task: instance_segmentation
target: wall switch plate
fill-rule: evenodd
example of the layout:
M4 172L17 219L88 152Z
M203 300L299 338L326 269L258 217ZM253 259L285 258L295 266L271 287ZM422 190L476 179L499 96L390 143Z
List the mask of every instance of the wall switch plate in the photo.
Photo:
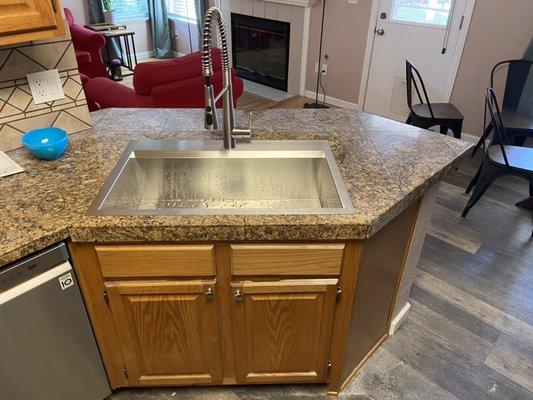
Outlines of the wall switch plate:
M58 71L57 69L44 71L26 75L27 77L30 88L35 104L40 104L57 100L64 99L65 97Z
M322 70L321 71L323 76L326 76L327 74L328 65L326 64L322 64L321 66ZM318 72L319 67L319 63L315 63L315 74L316 72L318 75L319 70Z

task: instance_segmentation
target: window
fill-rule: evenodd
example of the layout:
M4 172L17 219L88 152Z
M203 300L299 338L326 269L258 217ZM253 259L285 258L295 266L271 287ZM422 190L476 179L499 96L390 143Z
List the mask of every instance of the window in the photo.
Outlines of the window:
M167 0L167 9L170 17L177 20L193 24L197 24L196 7L197 0Z
M453 0L393 0L392 20L396 20L396 21L417 23L443 26L447 26Z
M148 7L147 0L111 0L112 8L118 15L119 20L125 21L135 19L148 18Z

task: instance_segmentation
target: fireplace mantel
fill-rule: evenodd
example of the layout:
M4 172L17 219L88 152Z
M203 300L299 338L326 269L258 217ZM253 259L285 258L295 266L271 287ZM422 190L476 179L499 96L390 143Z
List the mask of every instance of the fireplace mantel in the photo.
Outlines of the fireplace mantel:
M285 4L295 6L307 7L311 7L315 4L317 0L263 0L263 1L281 4Z

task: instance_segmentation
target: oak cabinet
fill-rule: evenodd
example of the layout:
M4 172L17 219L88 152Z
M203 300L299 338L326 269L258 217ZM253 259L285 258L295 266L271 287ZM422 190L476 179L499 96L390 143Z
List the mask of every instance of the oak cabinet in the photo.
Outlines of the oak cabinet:
M0 45L16 43L53 37L62 36L65 34L64 22L62 17L60 0L11 0L0 2Z
M243 383L323 382L327 381L329 351L336 300L337 279L303 279L275 281L232 283L234 302L233 313L234 345L237 383Z
M368 239L340 241L205 243L170 242L162 243L69 243L70 252L112 389L131 386L268 384L281 383L323 383L328 385L328 394L334 395L347 385L359 369L388 336L394 307L418 213L418 203L414 203Z
M327 382L331 337L337 300L336 294L344 244L246 245L231 245L230 257L215 266L214 245L149 244L145 245L95 245L94 250L105 288L105 293L119 340L128 381L130 386L145 386L199 384L220 384L230 379L236 383L274 383ZM224 369L228 339L231 343L233 364L230 372ZM221 309L232 310L226 321L220 313ZM219 275L219 267L228 272Z
M215 280L209 281L130 281L106 282L106 291L120 341L129 381L132 386L195 384L215 384L221 381L220 347L219 340L220 330L214 296Z

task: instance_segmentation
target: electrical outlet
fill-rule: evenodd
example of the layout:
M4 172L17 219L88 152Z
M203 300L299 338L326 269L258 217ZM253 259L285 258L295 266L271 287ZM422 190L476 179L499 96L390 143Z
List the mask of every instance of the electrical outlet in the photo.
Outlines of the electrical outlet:
M326 76L327 74L328 65L326 64L322 64L321 67L321 72L322 76ZM317 73L318 75L319 63L316 63L315 66L315 73Z
M65 98L64 92L62 86L59 75L58 69L43 71L27 75L27 77L30 88L35 104L40 104Z

